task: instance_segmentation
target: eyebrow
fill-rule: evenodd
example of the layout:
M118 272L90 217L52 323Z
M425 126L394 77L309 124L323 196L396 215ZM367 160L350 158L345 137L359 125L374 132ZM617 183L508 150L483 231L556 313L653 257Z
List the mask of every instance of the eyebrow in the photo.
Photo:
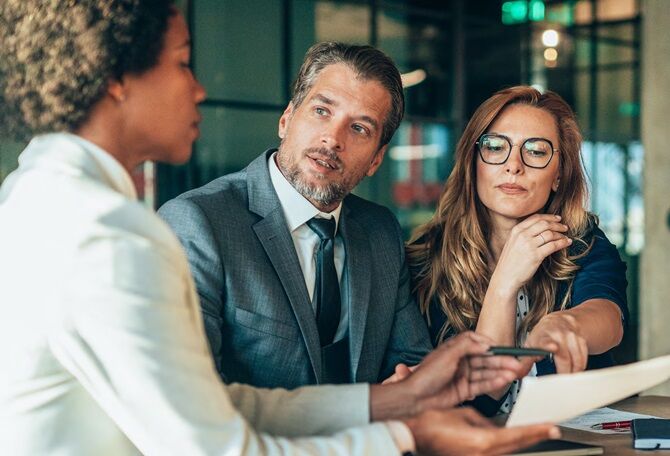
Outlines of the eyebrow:
M551 146L555 150L559 150L554 148L554 142L548 138L540 136L530 136L522 139L521 144L513 143L512 139L509 136L493 131L485 134L498 136L503 137L508 140L509 143L514 146L517 146L522 144L529 140L538 140L536 139L547 141Z
M311 97L310 102L317 101L329 106L337 106L338 104L336 101L322 94L318 93ZM362 115L355 118L368 123L369 123L374 130L379 130L379 125L377 121L371 117L366 115Z
M318 101L324 104L329 105L336 106L337 104L335 101L319 93L318 93L313 96L312 97L310 101Z

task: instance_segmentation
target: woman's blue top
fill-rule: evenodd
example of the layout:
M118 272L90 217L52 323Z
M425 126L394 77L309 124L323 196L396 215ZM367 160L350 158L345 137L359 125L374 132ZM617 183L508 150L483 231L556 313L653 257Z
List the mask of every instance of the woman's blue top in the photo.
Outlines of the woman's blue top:
M616 248L607 238L600 228L594 225L591 231L584 240L588 243L594 238L593 245L589 253L574 262L581 268L576 272L573 282L568 308L576 306L588 300L598 298L610 300L619 306L621 310L624 324L628 321L628 313L626 291L627 284L626 275L626 264L622 261ZM435 299L429 307L430 323L429 329L434 346L439 343L438 335L446 320L446 316ZM615 363L610 350L602 354L589 356L587 369L609 367ZM537 363L538 376L555 373L556 369L552 361L546 359ZM556 295L555 310L559 310L564 297L568 289L567 282L561 282ZM570 248L569 255L575 255L586 248L579 242L575 242Z

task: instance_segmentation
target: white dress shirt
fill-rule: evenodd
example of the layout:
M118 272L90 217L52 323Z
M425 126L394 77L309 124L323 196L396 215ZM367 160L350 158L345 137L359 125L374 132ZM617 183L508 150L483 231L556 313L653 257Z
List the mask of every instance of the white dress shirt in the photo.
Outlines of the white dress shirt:
M267 160L272 184L277 194L298 257L314 312L316 312L314 297L316 274L316 258L320 241L318 235L306 223L314 217L329 219L334 218L336 223L334 254L334 260L339 282L341 287L346 253L342 237L338 235L339 219L342 207L342 202L330 213L321 212L296 190L280 171L275 160L276 152ZM348 331L348 309L345 298L345 292L340 289L341 303L340 321L335 337L335 341L342 339Z
M7 178L0 190L0 312L0 454L16 456L29 455L290 455L399 454L390 432L395 425L366 424L369 420L369 386L363 385L305 387L293 391L257 389L242 385L223 385L216 372L207 345L195 289L181 245L163 221L137 201L131 178L115 159L91 143L70 134L60 133L36 137L21 155L19 169Z

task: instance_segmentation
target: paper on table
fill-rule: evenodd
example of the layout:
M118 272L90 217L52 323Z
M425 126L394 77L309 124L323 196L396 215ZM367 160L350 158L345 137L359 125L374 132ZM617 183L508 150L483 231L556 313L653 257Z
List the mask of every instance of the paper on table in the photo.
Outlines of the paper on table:
M607 405L654 386L670 379L670 355L632 364L571 374L562 374L525 378L519 395L506 425L507 427L546 422L558 423L570 419L593 409Z
M623 431L612 429L592 429L591 425L613 422L629 421L634 419L651 418L659 418L654 416L617 410L608 407L600 408L579 416L573 419L559 423L561 427L565 427L603 434L619 434ZM629 428L622 432L630 432Z

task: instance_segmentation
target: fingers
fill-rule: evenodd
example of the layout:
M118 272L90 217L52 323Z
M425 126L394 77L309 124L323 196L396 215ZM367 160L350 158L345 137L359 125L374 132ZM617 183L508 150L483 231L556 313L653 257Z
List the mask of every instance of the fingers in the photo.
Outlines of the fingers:
M556 367L557 373L567 373L572 372L572 356L569 350L565 349L563 338L561 335L555 333L549 334L545 333L531 342L526 342L534 347L535 347L549 351L553 354L553 361Z
M569 353L570 363L570 372L579 372L585 369L586 367L588 356L588 348L585 340L574 333L570 332L565 335L565 350Z
M555 355L559 350L559 344L553 337L551 327L547 328L546 325L538 324L532 330L524 343L524 347L541 349L550 352ZM543 359L540 357L525 357L520 361L523 363L533 360L531 364ZM544 320L540 320L541 323L544 323Z
M396 365L394 373L389 377L382 382L381 385L386 385L398 382L403 380L409 377L418 366L418 365L413 366L409 367L402 363Z
M398 381L397 376L396 378L395 374L390 376L381 382L381 385L387 385L395 383Z
M574 365L575 369L573 372L580 372L586 369L588 362L588 355L589 351L588 349L588 345L585 339L581 338L578 339L579 345L579 352L580 354L578 363Z
M567 247L572 244L572 240L565 235L568 230L567 225L562 224L557 221L543 219L534 223L525 229L525 234L532 239L536 246L540 249L540 253L545 257Z
M488 419L483 416L471 407L461 407L458 411L465 421L471 425L483 428L496 428L496 426Z
M472 357L468 359L469 365L469 374L468 379L471 383L486 380L490 380L495 378L499 378L508 383L518 378L525 376L529 369L520 361L511 357L494 356L496 357Z
M504 369L519 372L523 371L523 365L517 358L510 356L474 356L468 359L469 364L472 369Z
M546 357L543 356L527 356L529 357L524 357L519 360L522 366L517 378L522 378L528 375L534 364L540 361ZM550 344L550 348L542 347L543 349L552 353L552 355L557 348L552 344ZM531 348L541 348L538 346L534 346Z
M525 229L530 237L536 236L546 231L560 233L564 233L568 231L568 226L552 218L551 220L542 219L536 222L529 226Z
M560 438L560 431L556 426L549 424L541 424L536 425L506 428L502 428L495 430L496 435L494 439L496 443L494 450L491 454L508 454L518 449L527 447L548 439L556 439Z
M525 230L538 223L543 221L551 223L559 223L561 219L560 215L550 214L534 214L517 224L517 228L520 230ZM537 233L533 234L536 235Z
M483 394L491 393L507 386L516 379L524 376L530 369L517 359L505 356L497 356L495 357L476 357L470 358L471 367L469 371L468 382L469 392L468 397L472 397Z
M549 241L548 239L544 244L540 244L538 248L538 253L544 258L558 251L566 248L571 245L573 241L569 238L562 235L562 237ZM537 243L543 242L539 235Z
M439 347L435 352L441 352L440 356L449 357L453 362L457 362L461 359L469 355L481 355L487 352L493 342L487 337L468 330L450 339Z
M469 393L466 398L466 400L470 400L475 397L485 394L490 394L502 390L510 385L514 381L515 377L509 376L500 376L500 377L471 382L469 386Z
M572 244L572 240L565 235L569 229L567 225L560 223L560 216L547 214L534 214L518 224L514 227L513 232L514 237L520 240L534 253L533 258L539 261L556 252L567 247Z
M588 350L584 341L579 341L572 332L562 336L563 340L557 341L558 348L554 353L554 361L557 373L568 373L579 372L585 369L588 357Z
M570 373L583 371L586 367L588 360L588 345L585 338L580 335L573 318L563 313L555 312L544 317L532 331L527 340L527 344L550 351L554 354L554 362L558 373Z
M468 378L467 371L468 367L467 358L471 355L482 355L491 347L488 338L471 332L464 332L442 344L426 357L414 374L407 378L408 387L412 389L417 397L427 399L437 395L444 396L445 388L447 393L452 390L455 380Z
M566 240L570 240L567 236L560 232L554 231L548 229L541 231L537 234L532 237L537 243L538 248L539 247L553 241Z
M490 380L498 378L503 378L507 380L512 381L517 378L516 371L506 370L483 369L479 370L471 370L469 374L468 380L471 382L478 382Z
M395 372L394 376L397 376L398 380L402 380L408 377L412 374L413 370L409 367L403 363L399 363L401 364L396 365ZM413 367L416 368L416 366Z

